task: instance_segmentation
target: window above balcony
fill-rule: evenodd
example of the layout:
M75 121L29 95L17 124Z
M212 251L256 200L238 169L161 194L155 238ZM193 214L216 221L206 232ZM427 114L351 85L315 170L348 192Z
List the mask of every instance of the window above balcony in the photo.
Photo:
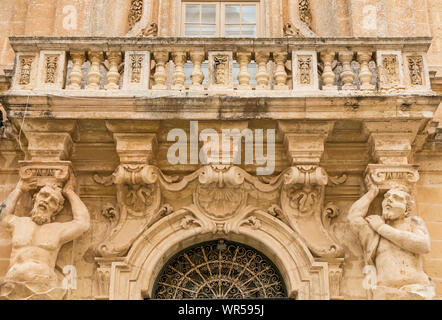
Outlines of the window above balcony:
M253 38L259 36L259 1L182 1L182 14L181 35L187 37L232 37Z

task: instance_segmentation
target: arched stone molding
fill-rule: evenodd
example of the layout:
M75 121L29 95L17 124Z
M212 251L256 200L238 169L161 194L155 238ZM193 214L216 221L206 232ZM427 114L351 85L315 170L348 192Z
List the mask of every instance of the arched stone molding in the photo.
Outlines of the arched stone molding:
M214 233L207 229L195 219L186 224L182 222L189 222L189 210L179 210L160 220L143 233L134 244L124 260L118 260L112 263L110 279L109 299L141 299L150 297L157 277L168 260L181 250L196 244L215 239L221 238L242 243L257 249L271 259L281 273L286 286L289 297L300 299L330 299L328 262L319 262L314 259L307 247L296 233L278 219L263 212L255 212L254 217L260 222L258 227L254 224L244 223L234 231L227 233Z

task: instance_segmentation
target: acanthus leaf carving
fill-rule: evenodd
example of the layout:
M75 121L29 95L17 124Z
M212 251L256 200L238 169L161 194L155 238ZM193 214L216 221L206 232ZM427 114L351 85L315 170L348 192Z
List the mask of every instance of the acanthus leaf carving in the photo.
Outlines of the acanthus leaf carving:
M327 229L328 223L324 224L323 213L327 211L324 207L325 186L329 183L329 178L324 169L316 165L299 165L287 169L284 175L284 185L281 191L281 204L282 212L287 223L305 239L307 245L314 255L322 257L336 257L342 255L343 251L330 234ZM334 182L345 181L345 179L338 180L334 179Z
M112 176L107 178L95 177L96 182L108 185L116 184L120 216L119 220L108 237L98 247L97 253L103 256L122 256L142 232L156 221L170 215L183 215L181 227L186 230L195 229L197 233L227 234L231 232L239 233L240 228L249 228L256 229L260 227L260 222L253 212L278 218L303 237L307 245L315 255L326 257L340 256L342 250L327 233L328 223L337 211L324 206L325 184L339 184L345 181L344 177L330 180L325 170L316 165L302 165L288 168L274 178L264 180L250 174L237 166L212 164L204 166L192 173L179 179L162 174L159 168L149 165L120 165ZM161 206L162 198L166 198L178 192L184 192L187 196L186 204L175 212L169 204ZM249 195L253 195L254 199L260 198L260 194L265 196L270 205L266 211L249 204ZM109 215L113 220L115 215L110 210Z
M143 12L143 0L132 0L128 18L129 28L129 30L133 28L135 24L139 22L141 19Z

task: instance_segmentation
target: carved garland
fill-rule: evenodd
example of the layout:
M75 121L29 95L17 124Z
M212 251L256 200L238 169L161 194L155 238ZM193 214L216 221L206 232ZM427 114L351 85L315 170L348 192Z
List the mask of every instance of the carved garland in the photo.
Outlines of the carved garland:
M306 24L311 30L312 27L312 15L310 7L309 0L299 0L299 14L300 20Z
M268 181L263 181L238 167L227 165L207 165L180 179L163 175L157 167L146 165L120 165L112 176L106 178L94 177L95 182L106 185L116 184L117 190L118 208L105 207L103 214L111 219L111 230L106 238L96 249L97 254L104 257L123 256L142 232L156 221L173 212L173 208L163 202L160 190L175 193L186 189L193 190L192 199L174 214L184 214L180 226L185 229L197 229L199 233L227 234L231 232L240 233L240 228L260 229L261 223L254 213L268 214L280 219L304 238L307 245L315 255L325 257L334 257L342 255L342 250L328 232L330 221L340 210L331 204L324 205L325 185L344 183L346 176L339 179L329 177L323 169L317 166L299 166L289 168L276 177ZM273 203L266 211L249 204L248 197L261 198L260 194L267 194Z
M129 26L129 30L131 30L137 22L139 22L141 19L143 11L143 0L132 0L128 18Z

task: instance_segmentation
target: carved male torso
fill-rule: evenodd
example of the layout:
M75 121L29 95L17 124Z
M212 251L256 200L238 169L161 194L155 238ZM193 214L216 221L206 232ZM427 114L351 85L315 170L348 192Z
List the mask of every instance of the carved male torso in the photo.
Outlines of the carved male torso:
M420 255L401 248L386 238L380 237L379 244L377 249L375 262L378 270L378 275L377 279L379 285L390 287L398 287L411 284L422 283L430 284L428 277L423 271L422 260ZM416 227L420 226L420 219L416 217L407 217L402 223L394 225L394 229L415 233L420 231Z
M57 223L46 224L39 226L29 217L13 217L9 223L12 239L12 249L10 261L10 268L5 279L13 279L16 281L32 281L38 278L47 278L55 281L57 278L54 269L58 253L61 247L59 232L61 224Z

